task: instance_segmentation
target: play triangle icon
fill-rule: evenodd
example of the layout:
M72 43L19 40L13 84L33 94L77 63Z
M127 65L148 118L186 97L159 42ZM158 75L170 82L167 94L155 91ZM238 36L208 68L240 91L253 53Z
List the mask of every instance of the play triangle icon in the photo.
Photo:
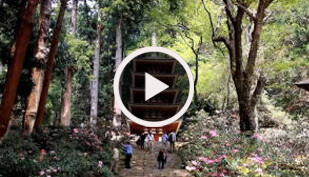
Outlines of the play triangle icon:
M156 78L149 74L150 73L145 72L145 101L146 101L163 91L170 87L169 86Z

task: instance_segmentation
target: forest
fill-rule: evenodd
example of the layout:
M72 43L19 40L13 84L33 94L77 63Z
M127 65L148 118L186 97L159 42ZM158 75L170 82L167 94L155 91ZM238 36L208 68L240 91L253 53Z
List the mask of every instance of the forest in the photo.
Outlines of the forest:
M131 138L126 118L116 104L113 91L113 83L115 72L124 58L137 49L149 46L158 46L167 48L179 54L188 64L194 77L194 97L190 107L182 117L182 123L177 135L177 150L175 154L179 162L179 166L167 170L174 172L179 169L195 177L210 176L261 176L265 177L284 176L309 176L309 10L309 1L303 0L126 0L0 0L0 177L69 176L91 177L102 176L126 176L123 171L117 172L112 170L114 146L121 149L121 144ZM179 85L183 93L189 92L186 84ZM111 133L116 133L120 140L109 137ZM177 82L181 83L186 79L180 77ZM156 176L157 171L149 171ZM137 154L132 160L139 159Z

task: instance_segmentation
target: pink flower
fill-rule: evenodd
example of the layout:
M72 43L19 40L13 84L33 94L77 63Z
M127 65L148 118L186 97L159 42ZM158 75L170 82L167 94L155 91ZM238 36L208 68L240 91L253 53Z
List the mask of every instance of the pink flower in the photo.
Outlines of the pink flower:
M218 158L221 159L227 158L227 155L223 154L225 155L222 155Z
M262 172L264 171L260 168L257 168L259 169L256 169L256 173L257 172L260 174L264 173Z
M59 157L55 156L52 158L57 161L61 160L60 159Z
M103 167L103 161L98 161L97 167L98 166L99 167Z
M216 162L213 160L207 160L206 163L209 164L214 164Z
M251 137L251 138L256 139L263 140L263 138L260 134L256 133L254 133Z
M191 162L194 166L198 166L198 162L196 161L191 161Z
M53 150L48 153L52 154L56 154L56 151Z
M249 159L256 163L261 164L265 163L264 162L264 159L263 158L258 156L257 154L253 154L253 157L247 158Z
M237 153L235 152L239 152L239 150L237 149L233 149L230 151Z
M25 157L25 153L23 152L21 152L17 155L21 158L24 158Z
M226 146L229 147L232 145L230 143L226 143Z
M201 139L208 139L208 137L203 135L202 137L201 135Z
M217 163L221 162L221 159L219 158L213 160L215 161L213 162Z
M215 130L211 130L209 133L211 137L217 137L218 135L216 131Z
M47 153L45 149L41 149L40 152L41 155L46 155Z
M40 152L39 161L42 161L43 160L45 155L47 154L45 149L41 149Z
M79 132L78 128L74 128L73 131L73 132L77 134L78 132L79 134Z
M197 170L196 169L196 167L192 166L186 166L186 170L191 171Z
M222 172L223 174L227 174L229 172L225 169L223 169Z
M44 171L40 171L39 174L41 176L42 176L46 173Z
M208 176L215 177L223 177L225 175L223 173L219 173L215 172L217 173L209 173Z
M200 157L199 160L203 162L206 162L207 160L207 158L205 157Z

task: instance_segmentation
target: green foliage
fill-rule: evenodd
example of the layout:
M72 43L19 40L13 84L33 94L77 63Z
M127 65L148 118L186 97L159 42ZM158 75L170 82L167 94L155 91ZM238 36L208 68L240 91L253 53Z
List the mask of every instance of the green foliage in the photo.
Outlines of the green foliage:
M40 164L37 159L38 151L39 153L39 148L35 142L30 138L20 136L20 133L16 131L11 131L9 135L7 140L0 144L0 159L1 157L0 166L0 176L3 177L12 176L17 177L30 176L37 173L40 168ZM24 157L27 155L27 158Z
M1 63L8 63L10 56L10 48L12 44L17 31L19 27L20 18L18 17L21 15L19 11L24 6L26 2L21 0L12 1L8 0L1 0L0 10L1 14L0 21L1 21L0 26L0 54L1 52L0 59Z
M43 176L78 176L82 177L87 176L100 176L111 177L114 175L109 171L110 159L109 141L108 141L85 129L80 129L74 128L73 132L68 129L57 128L53 128L45 129L42 133L33 135L32 137L22 137L18 131L11 131L9 134L0 146L0 176L6 177ZM101 162L104 164L101 166Z
M70 35L68 35L65 40L69 47L68 48L66 51L68 52L69 57L68 61L71 61L76 66L75 68L80 71L81 70L82 70L86 73L88 73L90 72L90 68L89 63L94 54L94 47L88 42L87 41L78 39Z
M278 14L269 20L269 24L265 25L265 30L263 34L263 42L270 47L263 49L266 62L263 66L267 71L269 80L266 88L270 97L274 100L276 105L280 106L291 113L297 118L301 117L305 117L309 115L307 103L303 99L307 96L305 92L295 86L294 84L309 77L308 68L309 64L308 55L308 37L309 32L308 23L308 10L309 5L308 1L291 1L287 2L281 2L275 3L271 10ZM288 7L286 9L281 7Z

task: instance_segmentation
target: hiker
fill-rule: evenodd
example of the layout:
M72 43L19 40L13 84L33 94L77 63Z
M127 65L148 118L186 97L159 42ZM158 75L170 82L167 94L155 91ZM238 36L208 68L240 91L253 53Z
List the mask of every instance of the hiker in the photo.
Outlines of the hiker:
M125 156L125 167L129 169L130 167L131 169L131 165L130 164L133 152L133 148L129 141L127 142L126 143L122 145L124 150Z
M175 132L171 132L169 135L169 136L168 140L170 144L170 152L174 152L175 150L176 135L176 133Z
M111 164L111 171L115 173L118 173L119 159L119 151L115 146L112 151L113 153L113 157L112 155L113 160Z
M166 147L168 142L168 136L166 132L162 135L162 137L161 138L163 146L164 147Z
M140 135L140 148L143 149L144 149L145 142L146 134L144 133Z
M153 144L154 137L152 133L151 132L149 133L148 134L146 137L147 145L149 151L152 152Z
M158 165L158 169L164 169L164 166L166 162L167 158L167 154L165 149L161 149L159 152L158 156L157 157Z

